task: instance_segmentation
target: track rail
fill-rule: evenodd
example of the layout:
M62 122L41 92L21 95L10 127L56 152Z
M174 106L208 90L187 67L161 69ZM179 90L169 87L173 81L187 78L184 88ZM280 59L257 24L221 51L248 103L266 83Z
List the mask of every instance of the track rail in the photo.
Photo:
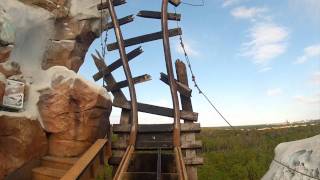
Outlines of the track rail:
M114 180L122 180L127 170L136 145L138 126L138 118L139 104L137 101L135 88L136 78L132 78L131 70L129 64L130 60L142 53L141 49L134 57L130 57L131 55L126 53L126 47L130 45L134 45L151 41L162 39L167 74L165 83L169 85L173 105L173 109L168 111L171 117L173 117L173 150L176 158L176 164L180 180L186 180L188 179L181 149L180 133L181 129L180 121L181 117L181 113L179 104L178 89L180 93L184 90L185 94L191 93L190 89L187 88L178 83L174 76L173 66L170 47L170 37L182 34L179 28L176 33L172 33L173 30L169 30L168 25L168 20L180 20L180 15L168 13L168 7L169 3L177 5L178 0L162 0L161 12L147 11L141 11L140 16L147 18L161 19L161 32L154 33L125 40L123 38L120 26L124 25L133 20L132 16L119 19L118 20L114 6L125 4L125 0L106 0L106 2L98 6L98 9L108 9L112 22L107 24L107 29L113 28L116 36L116 42L108 45L108 50L111 51L117 49L119 50L120 58L114 63L108 67L105 65L101 56L98 58L93 55L96 64L100 72L94 76L95 80L96 80L102 77L108 83L108 87L115 87L117 84L111 73L120 66L120 61L127 79L122 83L124 87L129 87L130 101L127 100L120 89L122 86L119 88L108 88L115 95L114 104L118 104L118 107L130 105L128 108L123 109L124 114L130 111L130 115L126 114L126 118L129 118L130 130L128 145L114 176ZM156 114L162 111L164 109L154 106L159 112L153 113ZM177 16L178 18L172 18L172 16Z

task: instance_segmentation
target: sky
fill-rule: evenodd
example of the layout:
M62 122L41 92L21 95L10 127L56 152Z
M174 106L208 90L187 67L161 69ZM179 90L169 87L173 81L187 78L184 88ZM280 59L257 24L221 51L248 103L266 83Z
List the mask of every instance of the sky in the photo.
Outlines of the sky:
M182 19L179 25L182 29L184 42L197 80L199 85L215 105L232 125L244 125L277 123L316 119L320 119L320 0L270 0L266 1L258 0L205 0L205 6L199 7L182 4L176 8L177 13L182 13ZM160 81L160 72L166 72L162 44L160 40L141 45L144 53L130 62L133 77L149 73L152 77L152 81L136 85L137 98L139 102L172 107L169 87ZM228 126L226 124L192 85L189 72L189 83L193 90L192 100L194 111L199 113L199 121L202 126ZM136 17L134 22L121 27L125 39L162 30L159 20ZM159 11L161 7L161 1L136 0L132 1L128 0L127 4L115 8L119 18L145 10ZM99 37L90 47L84 64L78 72L90 81L97 70L90 55L96 49L101 51L101 40ZM173 118L165 118L157 116L139 113L139 123L171 123ZM172 58L184 60L178 37L170 38ZM118 51L106 52L105 60L108 65L118 58ZM114 108L111 115L111 123L119 123L120 109ZM107 33L107 43L115 42L115 36L113 30L102 34L102 40ZM120 68L113 73L118 81L125 80L124 71ZM169 28L177 28L177 22L169 22ZM198 4L202 1L194 0L185 0L184 2ZM125 48L128 52L138 46ZM170 6L169 11L174 13L174 8ZM128 98L128 89L123 89ZM101 80L97 84L102 85Z

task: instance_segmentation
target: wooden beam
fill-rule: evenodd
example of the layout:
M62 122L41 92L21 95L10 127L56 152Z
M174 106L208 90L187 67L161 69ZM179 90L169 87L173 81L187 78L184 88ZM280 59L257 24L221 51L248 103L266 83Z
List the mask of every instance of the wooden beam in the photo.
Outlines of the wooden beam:
M124 88L128 86L128 80L123 80L125 81L121 81L115 84L108 86L104 87L109 91L113 91L119 89ZM133 78L134 85L135 84L141 83L151 80L151 76L147 74Z
M98 139L81 157L75 164L61 179L61 180L80 179L80 178L84 173L85 171L89 169L89 167L95 159L95 158L99 158L99 153L102 153L105 146L107 142L107 140L103 139ZM99 164L102 166L104 166L104 164Z
M138 103L138 111L157 115L169 117L173 117L174 115L173 109L169 108L152 105L140 103ZM180 112L181 118L182 119L189 121L197 121L198 117L198 113L186 111L181 110ZM131 109L129 100L127 103L121 103L113 102L113 106L121 108L130 109Z
M191 97L192 91L192 89L191 89L187 86L181 83L176 80L175 79L176 86L177 84L177 89L179 92L181 94L186 97ZM169 83L168 76L166 74L162 73L160 73L160 80L164 82L165 84L169 85Z
M127 24L134 21L134 15L131 15L118 19L118 22L120 26ZM104 30L107 30L115 28L114 27L114 25L111 21L109 24L108 22L105 26Z
M107 75L117 69L122 66L122 61L120 57L119 59L115 61L106 68L101 68L101 70L93 76L93 79L96 81L100 80L103 76L103 75ZM141 46L133 50L127 54L128 60L129 61L130 61L136 57L143 53Z
M118 90L111 91L114 97L114 102L121 104L128 102L125 96L122 91L118 89ZM108 68L102 59L101 55L97 52L97 54L99 57L99 58L92 54L92 56L94 60L94 62L97 67L99 71L103 71L101 70L106 69L108 70ZM112 75L113 74L108 74L104 76L104 81L107 82L108 85L111 85L116 84L116 81Z
M135 45L148 42L157 40L162 39L163 35L163 32L161 31L159 32L153 33L140 36L132 38L125 40L124 41L124 46L126 47ZM177 28L169 30L169 37L177 36L182 34L182 32L181 28ZM112 51L118 49L118 43L116 42L114 43L108 44L107 47L108 51Z
M176 7L180 5L181 4L181 0L169 0L169 3L175 6Z
M118 6L126 3L126 1L124 0L113 0L113 6ZM108 9L108 5L107 2L105 2L103 3L98 5L97 8L99 10Z
M173 131L173 124L142 124L138 126L138 131L140 134L143 133L172 133ZM182 123L181 126L181 133L200 133L201 129L200 124L198 123ZM112 126L112 130L114 134L129 133L130 133L130 124L125 125L119 124L115 124Z
M144 11L140 11L137 15L137 16L145 18L160 19L161 19L161 12L155 11L150 11L142 10ZM181 20L181 14L172 13L168 13L168 20L172 20L179 21Z
M196 141L193 143L194 142L190 142L182 144L181 143L181 148L185 150L195 150L203 148L201 147L203 146L201 141ZM118 141L112 143L112 149L115 150L125 150L127 145L126 141L122 140L118 140ZM138 143L137 141L137 144L135 148L138 150L144 150L149 149L147 150L154 149L154 150L157 148L153 147L147 147L142 144L144 143ZM163 143L167 145L162 146L161 150L162 149L172 149L173 147L173 145L171 141L167 142L169 143L163 142ZM142 146L137 146L139 144Z

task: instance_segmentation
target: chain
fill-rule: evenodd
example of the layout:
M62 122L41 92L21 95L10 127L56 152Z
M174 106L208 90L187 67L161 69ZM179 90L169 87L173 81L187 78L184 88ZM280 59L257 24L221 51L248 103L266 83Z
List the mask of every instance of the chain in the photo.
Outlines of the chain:
M196 77L194 73L192 68L190 59L187 53L185 45L183 41L182 35L179 35L180 44L184 54L185 58L185 60L192 76L192 81L194 85L194 87L198 90L199 94L201 94L207 101L212 107L226 123L234 130L236 130L235 129L223 115L213 103L207 95L202 91L197 82ZM178 20L176 20L177 24L177 28L179 28L179 24ZM174 8L175 12L177 15L176 8Z

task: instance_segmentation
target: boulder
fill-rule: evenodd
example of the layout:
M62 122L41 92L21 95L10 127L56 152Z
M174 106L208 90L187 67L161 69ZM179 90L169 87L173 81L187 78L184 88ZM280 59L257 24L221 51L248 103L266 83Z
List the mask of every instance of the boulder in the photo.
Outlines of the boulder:
M51 134L49 140L49 154L56 156L68 157L73 156L78 156L85 152L90 145L98 138L103 138L106 134L109 127L109 116L111 111L112 103L110 99L98 92L81 79L77 78L72 78L68 79L62 76L58 76L52 83L52 88L41 91L40 99L38 103L38 108L43 121L44 129Z
M18 117L0 116L0 172L0 179L2 179L7 175L15 170L20 167L27 162L33 159L43 157L47 152L48 148L48 144L45 132L43 130L40 125L39 121L33 120L28 119L24 117Z

